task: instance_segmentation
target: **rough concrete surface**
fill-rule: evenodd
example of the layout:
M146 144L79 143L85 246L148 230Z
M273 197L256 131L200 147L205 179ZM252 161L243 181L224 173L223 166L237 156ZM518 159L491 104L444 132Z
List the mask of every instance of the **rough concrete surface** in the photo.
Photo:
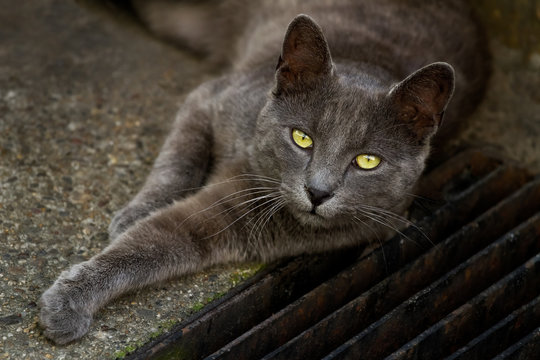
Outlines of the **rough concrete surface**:
M253 266L225 267L143 290L115 300L98 313L88 335L79 341L64 347L57 347L43 337L37 322L39 296L63 270L98 253L107 243L107 226L114 211L119 209L140 187L160 146L183 95L213 69L209 65L176 49L156 41L128 22L115 21L67 0L30 0L19 2L0 0L0 172L0 359L102 359L119 357L199 308L201 304L227 290L241 277L252 272ZM465 138L469 141L496 144L519 163L540 173L540 54L505 43L494 30L490 40L494 50L495 70L486 99L476 114ZM498 16L490 1L485 1L486 17ZM540 8L536 9L531 22L540 21Z

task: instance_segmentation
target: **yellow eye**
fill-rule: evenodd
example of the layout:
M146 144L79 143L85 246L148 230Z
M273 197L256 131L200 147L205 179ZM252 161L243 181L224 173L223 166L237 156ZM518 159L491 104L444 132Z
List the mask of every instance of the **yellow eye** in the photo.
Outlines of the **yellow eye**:
M310 148L313 146L313 142L311 138L306 134L300 130L296 129L292 129L292 137L295 144L302 148Z
M381 162L380 158L374 155L364 154L360 154L362 155L358 155L355 159L357 165L362 169L363 169L367 170L376 168Z

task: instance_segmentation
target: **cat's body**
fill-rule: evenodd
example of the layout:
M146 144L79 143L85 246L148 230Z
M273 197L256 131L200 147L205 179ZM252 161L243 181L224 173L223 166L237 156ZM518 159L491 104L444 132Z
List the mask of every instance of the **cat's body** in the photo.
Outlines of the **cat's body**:
M284 256L357 245L385 237L400 222L428 156L430 142L436 132L453 91L455 71L458 90L445 118L445 127L450 133L456 120L470 112L481 95L487 74L486 56L481 37L467 9L461 2L387 1L310 1L227 1L203 11L192 2L176 4L167 13L156 12L161 6L144 8L151 26L164 36L174 36L195 47L221 54L230 47L232 69L228 74L200 86L189 95L142 191L114 218L110 228L112 243L100 254L62 274L41 299L41 320L47 336L61 344L82 336L88 329L93 313L111 298L130 290L219 263L256 259L267 261ZM157 15L179 17L180 28L152 25ZM322 31L308 16L297 16L283 36L288 23L299 13L308 13L322 26ZM209 36L224 19L229 23L222 33ZM429 64L438 61L450 61L456 70L444 63Z

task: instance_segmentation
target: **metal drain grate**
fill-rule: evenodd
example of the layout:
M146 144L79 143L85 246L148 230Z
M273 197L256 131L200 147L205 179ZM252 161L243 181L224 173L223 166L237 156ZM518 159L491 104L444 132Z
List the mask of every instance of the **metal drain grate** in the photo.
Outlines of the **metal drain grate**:
M186 322L132 354L128 359L289 359L412 359L482 359L496 356L502 359L532 359L540 353L540 178L533 179L523 170L509 166L478 151L466 151L442 164L425 176L420 187L430 201L420 201L411 207L410 214L417 227L409 227L377 249L361 257L349 251L326 255L296 258L273 266L209 306Z

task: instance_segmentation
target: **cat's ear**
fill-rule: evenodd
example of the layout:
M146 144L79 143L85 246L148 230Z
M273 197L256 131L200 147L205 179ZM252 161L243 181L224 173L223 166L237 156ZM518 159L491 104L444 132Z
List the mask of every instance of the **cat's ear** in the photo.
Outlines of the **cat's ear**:
M333 66L328 44L319 25L309 16L302 14L294 18L288 27L283 43L282 52L277 65L276 82L277 80L276 89L278 93L292 91L296 91L311 87L317 83L322 78L332 73Z
M451 65L443 62L437 62L426 66L413 73L404 80L391 89L389 95L400 121L405 122L417 137L419 141L425 140L434 134L439 126L441 125L444 112L452 96L454 88L454 71Z

